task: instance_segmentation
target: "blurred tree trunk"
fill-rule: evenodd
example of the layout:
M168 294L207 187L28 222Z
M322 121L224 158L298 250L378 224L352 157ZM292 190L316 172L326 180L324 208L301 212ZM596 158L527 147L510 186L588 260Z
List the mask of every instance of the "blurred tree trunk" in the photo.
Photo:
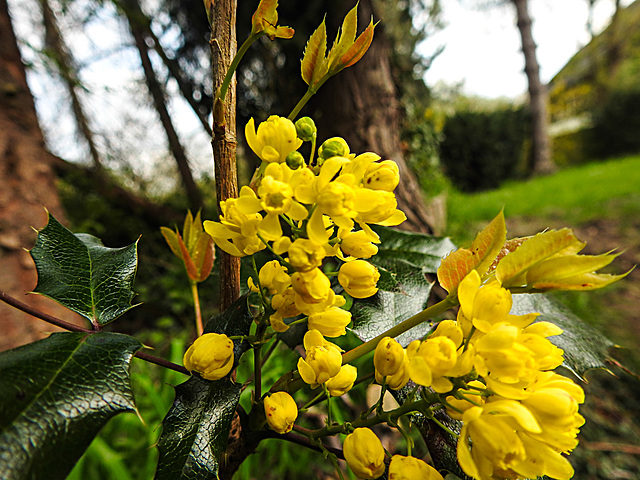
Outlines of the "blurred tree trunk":
M398 200L398 207L406 213L408 219L400 228L413 231L428 233L433 232L434 215L427 207L418 181L415 175L406 164L401 146L401 119L402 113L392 72L389 40L385 36L383 25L379 24L376 28L373 42L364 57L354 66L346 69L327 82L313 100L312 106L327 113L323 116L310 114L318 124L320 138L339 136L347 138L352 151L359 152L372 151L387 159L395 160L400 169L401 181L395 192ZM358 9L359 27L361 32L373 16L377 19L371 0L360 0ZM328 15L344 15L344 12L333 10Z
M146 82L156 110L166 134L170 150L174 156L189 202L189 207L195 211L202 209L202 198L197 185L194 180L187 156L175 128L167 107L167 101L164 90L155 73L149 55L149 46L146 41L146 30L144 23L146 19L137 0L124 0L121 5L129 23L130 30L139 53Z
M528 8L528 0L510 0L516 9L517 21L517 26L521 37L522 49L525 61L525 72L527 77L532 123L532 148L529 167L529 172L533 174L547 174L555 171L556 167L551 158L551 149L548 128L549 119L548 112L548 96L546 90L540 79L540 70L536 55L536 46L532 33L532 23Z
M0 289L23 302L26 293L33 290L36 284L36 271L30 256L24 249L34 245L36 234L32 227L42 228L48 222L45 208L64 223L64 216L56 188L54 176L51 165L51 154L45 149L44 140L37 118L33 99L26 80L26 76L13 29L6 0L0 0ZM47 333L58 329L49 324L23 313L5 304L0 302L0 351L43 338ZM40 295L32 295L26 302L38 309L66 320L80 323L78 316Z

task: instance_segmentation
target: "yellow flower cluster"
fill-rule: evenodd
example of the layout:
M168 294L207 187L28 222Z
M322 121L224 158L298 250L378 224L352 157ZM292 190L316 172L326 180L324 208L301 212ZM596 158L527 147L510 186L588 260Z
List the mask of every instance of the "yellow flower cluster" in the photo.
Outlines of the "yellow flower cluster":
M460 307L457 319L441 321L435 331L424 341L414 341L405 350L396 340L386 337L378 345L374 355L375 379L393 389L401 388L410 380L443 395L449 415L463 422L457 450L459 463L468 475L478 480L488 480L496 478L534 478L544 476L560 480L572 478L574 470L563 455L577 446L576 436L585 419L578 413L578 405L584 402L584 391L569 379L553 372L563 361L563 351L551 343L547 337L560 334L562 330L550 322L534 322L538 314L511 315L511 293L494 280L482 286L479 274L474 270L462 280L458 289ZM457 386L464 382L466 388L455 388L453 380Z
M354 367L342 367L340 352L323 338L343 336L351 319L351 313L341 308L347 303L344 296L335 293L329 278L322 269L324 260L331 256L340 267L333 273L345 293L355 298L366 298L375 294L380 275L376 267L367 260L377 253L380 239L369 225L398 225L407 218L398 208L393 191L399 183L398 166L391 160L382 160L374 153L352 154L347 143L341 138L330 138L319 147L317 161L307 163L298 151L305 140L315 142L315 125L311 119L304 118L295 123L285 118L272 116L256 127L252 118L246 126L245 133L249 146L262 161L254 183L241 189L238 197L220 202L220 221L204 221L204 228L220 249L234 256L243 257L268 248L278 258L263 265L256 278L248 280L250 289L261 294L269 311L270 326L279 333L290 328L285 320L300 316L307 317L309 332L305 340L306 356L298 366L304 381L315 386L325 384L333 396L347 391L354 382L357 373Z

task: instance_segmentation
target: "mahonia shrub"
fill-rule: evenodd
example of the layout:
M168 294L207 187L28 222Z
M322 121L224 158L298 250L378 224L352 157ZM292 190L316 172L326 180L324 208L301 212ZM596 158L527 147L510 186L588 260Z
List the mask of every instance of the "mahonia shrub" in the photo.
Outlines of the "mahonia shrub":
M9 478L63 478L104 423L115 413L136 409L127 374L133 354L190 376L176 388L176 398L164 421L156 479L216 478L238 458L246 458L263 438L284 438L321 452L342 479L341 459L358 478L441 479L448 474L480 480L550 478L568 480L574 475L567 456L575 447L584 420L578 409L585 399L582 387L556 370L561 364L579 375L589 368L604 366L607 342L594 340L596 334L555 307L543 294L556 290L588 290L606 286L625 276L596 273L614 261L616 254L580 255L584 246L569 229L549 230L530 237L507 240L502 212L479 233L470 247L456 249L449 240L395 230L406 220L393 193L402 180L396 163L373 152L352 152L346 138L336 137L318 142L315 124L309 116L296 119L307 101L328 78L360 60L373 39L373 21L357 36L356 7L348 13L332 48L328 50L324 20L309 40L301 64L302 78L310 88L288 117L272 115L263 121L250 120L244 129L248 146L261 162L250 184L241 187L238 196L220 200L219 219L205 220L188 213L182 230L161 229L170 249L183 264L193 293L197 337L184 354L182 367L138 351L143 346L133 337L102 331L102 327L129 311L137 262L136 243L118 250L105 247L94 237L69 232L51 217L31 251L39 276L37 290L88 319L90 330L41 315L44 319L73 330L0 355L0 448ZM241 258L248 270L245 296L205 324L199 312L198 284L208 277L214 265L214 244L226 255ZM294 30L278 25L277 1L262 0L252 19L252 30L232 66L258 37L290 39ZM381 385L379 400L336 413L342 404L335 400L374 383ZM274 355L287 355L296 368L264 386L263 365ZM432 451L433 466L416 456L410 429L414 424L428 445L435 437L440 449ZM383 424L403 435L407 447L384 446L378 435ZM223 112L226 89L235 70L230 69L216 98L217 112ZM237 365L251 352L253 373L243 379ZM325 424L319 427L305 415L313 406L321 409ZM434 273L445 294L437 298L426 275ZM390 409L382 400L389 390L399 403ZM2 294L2 300L34 314L19 301ZM240 395L249 390L249 408L241 407ZM33 429L33 418L41 417L48 426ZM343 448L326 441L337 435ZM573 334L563 341L564 328Z

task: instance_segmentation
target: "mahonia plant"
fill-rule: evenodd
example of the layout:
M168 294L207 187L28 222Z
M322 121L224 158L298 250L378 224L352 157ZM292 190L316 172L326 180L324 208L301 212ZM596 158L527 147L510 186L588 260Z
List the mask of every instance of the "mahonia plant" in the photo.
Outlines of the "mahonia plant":
M103 325L129 310L136 264L135 246L109 250L92 236L71 234L51 218L31 252L40 276L37 290L91 320L92 330L56 323L77 333L51 337L35 347L0 355L0 399L11 399L0 422L0 453L10 452L12 478L46 478L53 465L43 461L34 466L28 459L35 449L50 445L70 445L68 456L75 459L108 418L118 412L135 409L126 371L133 354L192 376L176 389L176 399L163 424L157 478L209 478L218 477L236 411L244 435L252 439L296 435L296 442L323 452L342 479L341 458L359 478L421 479L436 480L449 473L479 480L551 478L569 480L574 472L566 456L576 447L578 431L585 420L578 411L585 398L583 388L555 370L566 362L563 349L550 341L564 333L548 312L541 320L536 312L517 313L515 294L540 295L553 290L587 290L604 287L625 276L596 273L616 258L616 254L579 255L584 246L569 229L549 230L530 237L508 240L502 212L478 234L470 247L450 251L431 271L422 261L438 249L408 247L407 235L387 227L399 227L407 218L398 207L394 191L401 181L397 163L372 152L352 152L344 137L328 138L317 146L318 132L311 117L296 118L308 100L327 79L360 60L371 43L375 26L372 21L358 37L356 6L347 15L332 48L328 50L324 20L308 41L300 72L309 89L288 117L272 115L263 121L249 120L244 130L249 148L262 161L250 184L241 188L237 197L221 200L218 219L201 221L200 214L187 214L182 233L163 227L162 232L173 253L184 263L194 299L198 337L183 355L184 368L136 351L142 346L132 337L99 331ZM251 271L246 283L248 294L203 327L197 285L210 275L215 257L212 242L225 254L241 258ZM278 26L277 0L262 0L252 18L252 32L232 62L216 98L217 116L224 108L225 91L245 51L260 37L288 39L294 34L292 28ZM454 441L455 465L433 453L434 467L412 454L414 419L424 420ZM379 400L334 416L338 398L375 383L381 386ZM263 392L262 366L271 355L288 355L297 365ZM416 302L405 282L424 280L424 273L434 273L446 296L429 300L432 285L425 282ZM395 429L406 439L406 448L384 447L379 437L381 425ZM75 363L104 360L104 380L85 368L66 384ZM49 415L48 425L62 425L61 429L32 431L32 408ZM325 426L309 428L304 413L324 403ZM239 378L237 365L248 351L253 353L253 372L248 379ZM354 327L368 311L374 335ZM251 389L250 411L239 406L240 393ZM342 437L342 449L331 448L327 436ZM395 296L408 306L391 315ZM355 342L351 330L364 340L346 352L341 347ZM412 241L432 243L433 237L411 234ZM383 400L390 390L398 404L390 408ZM47 365L46 373L33 378L35 366ZM24 309L21 303L2 294L2 300ZM69 404L83 414L69 418ZM284 337L291 350L275 348ZM59 406L42 398L64 398ZM204 0L210 18L212 2ZM436 435L431 427L422 434Z

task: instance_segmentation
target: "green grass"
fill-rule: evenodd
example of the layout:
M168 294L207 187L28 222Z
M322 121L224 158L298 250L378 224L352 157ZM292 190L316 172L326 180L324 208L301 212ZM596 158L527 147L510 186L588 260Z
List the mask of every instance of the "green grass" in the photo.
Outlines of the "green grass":
M511 181L496 190L471 194L465 194L454 191L450 192L448 202L448 224L447 233L456 241L464 242L473 238L475 234L470 228L489 221L504 207L506 218L517 217L538 217L570 220L571 225L609 216L612 208L619 209L621 214L637 213L640 205L640 155L622 158L593 163L560 171L555 175L535 178L521 182Z

